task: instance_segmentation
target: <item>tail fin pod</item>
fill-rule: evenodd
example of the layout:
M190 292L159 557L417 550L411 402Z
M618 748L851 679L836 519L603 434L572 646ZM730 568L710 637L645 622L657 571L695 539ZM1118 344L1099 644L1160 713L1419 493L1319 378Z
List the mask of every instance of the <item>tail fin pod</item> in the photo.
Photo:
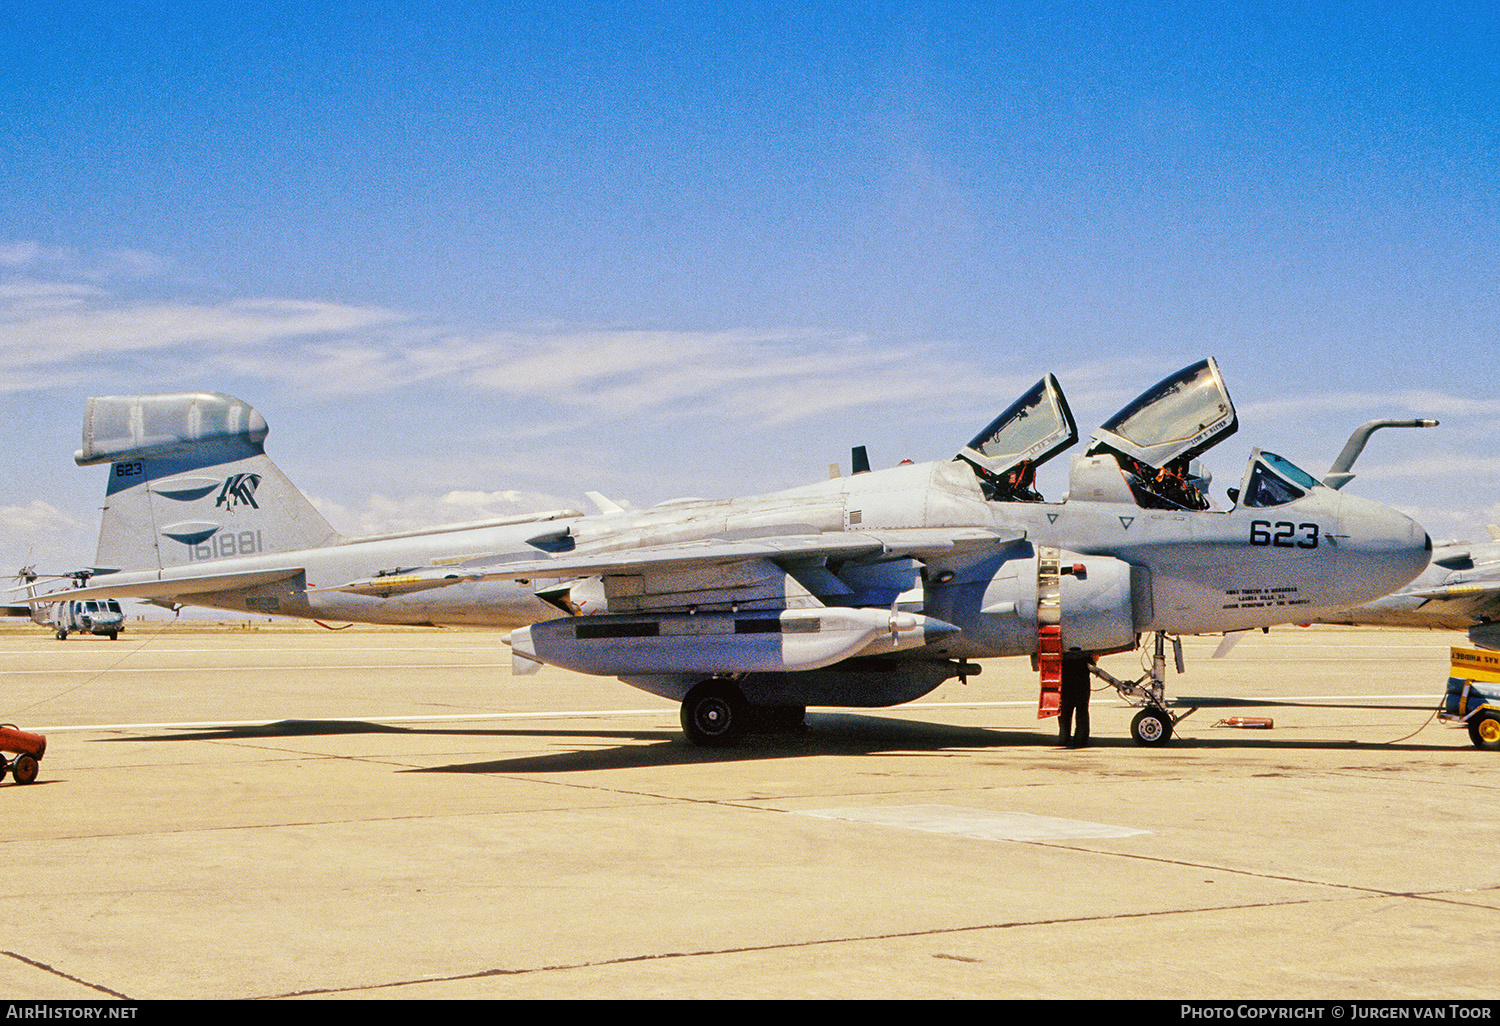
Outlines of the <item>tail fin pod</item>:
M244 401L217 392L91 397L85 413L82 449L74 455L79 466L112 463L95 566L104 569L153 569L236 556L289 551L335 543L339 535L264 453L263 443L269 429L263 417Z

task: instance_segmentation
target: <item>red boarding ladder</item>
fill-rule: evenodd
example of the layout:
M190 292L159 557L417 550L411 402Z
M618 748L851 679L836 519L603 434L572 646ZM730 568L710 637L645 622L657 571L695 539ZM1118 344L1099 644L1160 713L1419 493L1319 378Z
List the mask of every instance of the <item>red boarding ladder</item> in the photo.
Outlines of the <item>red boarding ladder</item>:
M1059 585L1060 573L1060 554L1058 549L1044 546L1037 549L1038 623L1037 664L1040 674L1040 691L1038 709L1038 719L1059 715L1062 668L1062 643L1060 630L1061 610Z
M1038 665L1040 673L1040 690L1038 710L1038 719L1059 715L1062 668L1062 645L1059 626L1055 624L1038 626Z

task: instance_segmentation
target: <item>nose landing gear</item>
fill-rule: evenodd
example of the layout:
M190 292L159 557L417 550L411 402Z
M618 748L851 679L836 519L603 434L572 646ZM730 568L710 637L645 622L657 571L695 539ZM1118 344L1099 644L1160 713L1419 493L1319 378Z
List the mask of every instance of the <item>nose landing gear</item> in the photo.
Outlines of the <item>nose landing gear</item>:
M1175 715L1167 708L1165 693L1165 648L1167 637L1164 632L1153 632L1154 646L1151 668L1135 681L1126 681L1115 677L1095 664L1090 664L1090 671L1113 687L1129 703L1142 707L1132 720L1131 733L1136 743L1145 746L1165 745L1170 739L1176 724L1198 710L1195 706ZM1180 639L1172 638L1176 669L1181 674L1184 669Z

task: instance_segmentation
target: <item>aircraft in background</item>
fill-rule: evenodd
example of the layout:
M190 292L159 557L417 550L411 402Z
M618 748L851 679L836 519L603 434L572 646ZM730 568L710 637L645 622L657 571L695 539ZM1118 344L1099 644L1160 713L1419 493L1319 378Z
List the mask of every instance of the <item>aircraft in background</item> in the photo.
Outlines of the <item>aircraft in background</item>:
M1489 526L1490 542L1451 541L1435 544L1430 564L1412 583L1394 593L1365 604L1317 618L1319 623L1454 630L1466 630L1473 645L1489 649L1500 649L1500 527ZM1374 420L1355 430L1322 482L1338 490L1354 477L1352 466L1376 430L1394 427L1432 427L1439 423L1434 419Z
M800 723L807 706L883 707L918 699L948 679L978 674L977 657L1031 656L1042 677L1041 716L1055 710L1059 680L1089 671L1095 655L1133 649L1144 634L1155 637L1154 668L1137 682L1110 681L1141 708L1132 729L1138 742L1163 743L1176 721L1164 697L1164 638L1298 622L1386 594L1410 581L1427 565L1431 539L1407 516L1328 487L1277 454L1255 450L1227 509L1211 503L1196 458L1237 430L1237 416L1215 361L1205 358L1158 383L1100 427L1071 467L1069 496L1044 502L1033 485L1035 470L1079 437L1060 385L1048 374L951 458L852 474L766 495L728 500L683 499L629 511L602 500L597 514L560 510L525 517L363 538L341 538L264 454L267 423L248 403L213 392L91 398L76 463L110 467L96 567L72 599L139 598L254 613L391 624L477 624L509 628L515 673L547 664L607 676L681 703L683 730L697 744L728 743L753 722Z
M1467 631L1470 642L1479 647L1500 650L1500 527L1489 526L1490 542L1453 541L1435 545L1430 565L1414 582L1394 593L1366 604L1317 618L1323 623L1386 626Z
M65 640L72 633L106 636L113 642L124 629L124 612L116 599L71 599L67 591L48 593L45 600L41 600L37 583L39 576L33 567L25 567L17 575L27 593L29 601L5 606L4 615L29 617L32 621L53 631L58 640ZM72 578L77 582L87 578L91 571L59 576Z

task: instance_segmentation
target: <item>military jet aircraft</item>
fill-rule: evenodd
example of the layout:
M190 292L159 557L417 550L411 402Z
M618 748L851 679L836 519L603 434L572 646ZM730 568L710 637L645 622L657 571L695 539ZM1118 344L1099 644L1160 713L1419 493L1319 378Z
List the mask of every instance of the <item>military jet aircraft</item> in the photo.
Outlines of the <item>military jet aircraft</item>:
M482 624L508 628L515 673L551 664L622 681L680 703L683 730L695 744L727 744L753 723L800 723L807 706L882 707L914 700L949 679L978 674L977 657L1031 656L1044 682L1039 713L1055 712L1056 684L1065 673L1086 673L1095 655L1134 648L1142 634L1156 638L1153 672L1137 682L1111 681L1142 708L1132 731L1142 744L1166 741L1175 721L1164 699L1163 638L1304 621L1399 589L1426 567L1432 543L1420 526L1392 509L1330 489L1282 457L1256 449L1228 508L1211 504L1195 458L1237 430L1237 416L1215 361L1206 358L1159 382L1098 429L1072 466L1066 499L1044 502L1034 487L1035 468L1077 442L1078 432L1059 383L1048 374L951 458L863 472L751 498L677 500L633 512L603 501L597 515L562 509L530 517L369 538L340 538L264 453L267 423L243 401L211 393L91 398L77 463L111 466L95 577L72 598L136 597L259 613L380 623Z
M1318 622L1467 631L1470 642L1482 648L1500 649L1500 527L1490 526L1491 541L1481 542L1453 541L1435 545L1430 566L1409 585L1392 594L1360 606L1318 617Z

